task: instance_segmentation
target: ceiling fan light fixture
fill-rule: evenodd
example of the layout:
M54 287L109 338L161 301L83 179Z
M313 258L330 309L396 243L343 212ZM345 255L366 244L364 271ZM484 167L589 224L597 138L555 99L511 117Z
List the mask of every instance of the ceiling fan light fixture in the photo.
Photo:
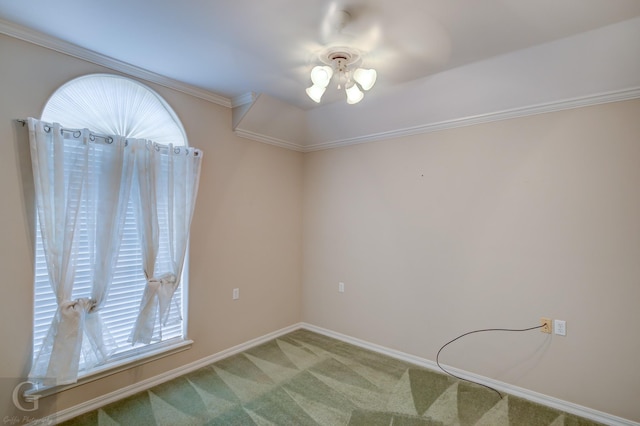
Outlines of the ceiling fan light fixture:
M355 104L359 102L363 99L364 95L364 94L358 87L358 85L354 84L352 86L345 89L347 97L347 103L350 104Z
M306 93L311 99L317 103L320 103L322 97L326 89L326 85L325 88L315 84L310 87L306 89Z
M360 86L363 90L367 91L372 88L376 81L377 73L375 69L367 69L359 68L355 70L353 78Z
M377 73L374 69L357 68L362 62L361 52L356 49L347 47L332 47L326 49L319 55L319 59L325 65L318 65L313 67L311 71L310 76L313 85L306 89L308 96L317 103L321 102L321 98L332 79L337 82L337 89L345 89L348 104L355 104L361 101L364 96L363 90L366 91L372 88L376 81Z
M333 69L329 66L315 66L311 72L311 79L314 85L315 86L319 86L325 88L327 87L330 81L333 74Z

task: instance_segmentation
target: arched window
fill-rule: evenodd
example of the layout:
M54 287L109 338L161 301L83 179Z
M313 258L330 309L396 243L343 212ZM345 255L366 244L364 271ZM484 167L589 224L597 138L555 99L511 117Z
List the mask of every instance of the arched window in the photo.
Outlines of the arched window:
M98 134L123 136L129 139L146 139L161 145L188 146L183 127L173 110L158 94L138 82L117 75L95 74L77 78L61 86L49 99L42 113L41 122L59 123L67 129L88 129ZM167 321L162 327L156 327L150 343L131 343L132 330L136 324L149 277L145 277L142 243L134 203L129 198L118 256L113 272L106 303L100 309L100 315L111 344L117 348L106 364L97 366L81 352L79 364L79 378L106 368L133 361L164 349L170 350L185 344L187 307L186 300L187 278L183 272L181 283L172 298ZM34 327L34 362L45 342L58 306L50 281L39 221L37 221L36 240ZM88 272L94 267L96 260L82 254L83 240L82 227L83 221L88 221L91 214L81 207L79 211L80 238L72 300L92 299L92 274ZM160 230L160 248L156 258L157 269L172 262L171 248L161 240L169 238L162 228L167 226L168 213L157 211ZM82 344L87 345L86 337Z
M121 135L130 138L142 138L166 145L188 146L187 139L181 123L175 113L162 97L147 87L133 80L119 76L106 74L93 74L74 79L61 86L50 98L44 108L41 120L48 122L58 122L69 128L86 128L105 134Z

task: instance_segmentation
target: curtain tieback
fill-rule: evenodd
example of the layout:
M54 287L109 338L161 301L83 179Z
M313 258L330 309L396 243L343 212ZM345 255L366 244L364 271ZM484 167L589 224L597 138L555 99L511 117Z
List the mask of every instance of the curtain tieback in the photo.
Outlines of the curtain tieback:
M178 285L178 280L175 274L171 273L167 273L165 274L148 280L148 285L152 296L155 295L157 296L158 305L161 323L165 323L168 317L170 302Z
M96 307L96 301L92 299L88 298L80 298L73 300L69 300L63 301L60 305L60 309L63 315L76 315L82 311L86 313L93 312Z
M153 291L162 291L167 285L169 288L173 288L177 287L177 277L172 273L168 273L157 277L153 277L148 280L148 284Z
M172 273L167 273L158 277L154 277L148 280L148 285L151 295L156 295L160 304L160 310L161 316L163 318L169 303L178 285L178 281L176 275Z

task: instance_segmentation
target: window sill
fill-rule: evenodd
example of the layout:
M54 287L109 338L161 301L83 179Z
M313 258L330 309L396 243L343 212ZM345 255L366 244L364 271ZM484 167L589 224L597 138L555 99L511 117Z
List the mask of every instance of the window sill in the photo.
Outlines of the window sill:
M193 343L193 340L173 339L159 344L155 344L153 349L145 350L134 356L122 357L115 356L114 359L103 365L95 368L86 374L79 377L77 382L65 385L33 388L24 392L25 399L35 399L51 395L110 376L129 369L181 352L190 349Z

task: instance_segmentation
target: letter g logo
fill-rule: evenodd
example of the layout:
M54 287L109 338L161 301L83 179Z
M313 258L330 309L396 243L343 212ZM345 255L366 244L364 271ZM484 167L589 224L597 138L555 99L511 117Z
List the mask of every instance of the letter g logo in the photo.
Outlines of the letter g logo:
M27 384L32 385L36 385L32 382L28 381L25 381L18 384L14 389L12 395L12 399L15 407L22 411L30 412L35 411L39 408L38 404L38 400L40 397L40 395L34 395L24 396L21 392L22 387ZM23 407L21 399L22 400L33 405L30 407Z

